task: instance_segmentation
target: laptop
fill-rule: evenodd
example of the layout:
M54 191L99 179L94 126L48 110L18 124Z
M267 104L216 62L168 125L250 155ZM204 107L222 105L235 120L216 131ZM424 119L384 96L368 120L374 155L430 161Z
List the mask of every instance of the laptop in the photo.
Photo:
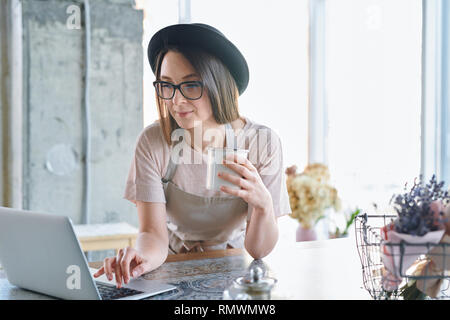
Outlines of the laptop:
M87 300L135 300L145 298L176 289L175 286L156 280L146 280L142 278L131 279L128 284L119 289L115 285L115 281L109 281L104 274L96 279L92 276L97 270L89 267L73 228L70 218L63 216L45 214L24 210L0 207L0 262L6 274L8 280L12 285L58 298L64 299Z

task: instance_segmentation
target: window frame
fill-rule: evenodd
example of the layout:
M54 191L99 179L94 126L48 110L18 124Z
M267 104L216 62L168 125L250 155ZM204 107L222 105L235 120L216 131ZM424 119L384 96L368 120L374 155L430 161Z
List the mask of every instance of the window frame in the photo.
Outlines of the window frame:
M319 163L328 164L328 148L327 144L328 130L328 109L326 101L326 33L326 0L309 0L309 21L310 25L309 32L309 83L308 116L308 163Z
M446 180L448 185L450 177L450 152L449 148L450 139L448 115L448 90L449 66L446 58L449 52L448 48L449 44L448 38L450 34L449 29L449 4L444 0L422 0L422 115L421 124L422 128L421 163L421 173L425 179L429 179L435 173L438 181Z

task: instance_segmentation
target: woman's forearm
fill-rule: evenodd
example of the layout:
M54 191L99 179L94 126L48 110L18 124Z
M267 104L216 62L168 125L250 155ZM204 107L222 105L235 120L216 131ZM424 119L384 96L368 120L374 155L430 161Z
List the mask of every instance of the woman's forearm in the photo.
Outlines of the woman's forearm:
M249 223L245 240L245 247L248 253L255 259L260 259L268 255L274 248L278 240L278 227L276 218L274 213L273 206L271 206L265 210L258 210L254 209Z
M149 232L140 232L137 237L135 248L144 258L148 260L152 270L156 269L163 264L167 257L168 253L168 244L158 234Z

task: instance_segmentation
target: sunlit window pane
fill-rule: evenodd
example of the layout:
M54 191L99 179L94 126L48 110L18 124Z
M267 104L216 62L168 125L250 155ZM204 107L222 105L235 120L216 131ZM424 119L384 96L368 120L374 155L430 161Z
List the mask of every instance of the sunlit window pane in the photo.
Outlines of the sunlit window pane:
M307 163L307 125L308 37L308 0L294 1L259 1L253 0L245 1L235 0L223 1L191 0L191 14L192 22L207 23L217 28L227 36L239 49L244 55L248 63L250 71L250 81L247 89L239 100L240 112L251 119L270 127L278 133L283 144L284 165L296 164L302 167Z
M179 1L177 0L140 0L136 2L138 8L142 8L144 17L143 22L143 63L144 69L143 90L144 88L143 97L143 112L144 114L143 125L146 126L154 122L158 117L158 115L155 98L155 90L152 84L155 78L148 61L147 48L151 37L160 29L173 24L177 24L179 19L178 9Z
M420 172L421 70L421 0L393 0L385 1L363 0L337 0L327 2L326 50L327 68L327 99L329 123L328 142L329 151L328 158L331 172L339 191L346 202L366 208L373 202L382 207L387 204L394 192L400 192L406 181L411 183Z

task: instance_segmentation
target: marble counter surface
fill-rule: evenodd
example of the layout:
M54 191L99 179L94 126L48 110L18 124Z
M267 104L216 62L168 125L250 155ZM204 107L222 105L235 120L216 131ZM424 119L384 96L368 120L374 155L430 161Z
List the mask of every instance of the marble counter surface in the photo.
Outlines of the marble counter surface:
M270 255L261 260L254 261L244 250L239 254L224 256L211 255L207 253L203 255L197 255L195 259L189 260L166 262L159 268L145 275L146 280L161 279L176 286L176 290L149 298L154 300L167 299L194 299L209 300L222 299L223 291L232 284L235 279L246 274L251 263L257 263L265 268L268 276L275 277L278 281L272 293L272 299L371 299L368 293L362 286L362 276L361 267L354 239L350 238L296 243L280 242ZM0 299L48 299L48 297L12 286L5 277L4 271L0 270Z

